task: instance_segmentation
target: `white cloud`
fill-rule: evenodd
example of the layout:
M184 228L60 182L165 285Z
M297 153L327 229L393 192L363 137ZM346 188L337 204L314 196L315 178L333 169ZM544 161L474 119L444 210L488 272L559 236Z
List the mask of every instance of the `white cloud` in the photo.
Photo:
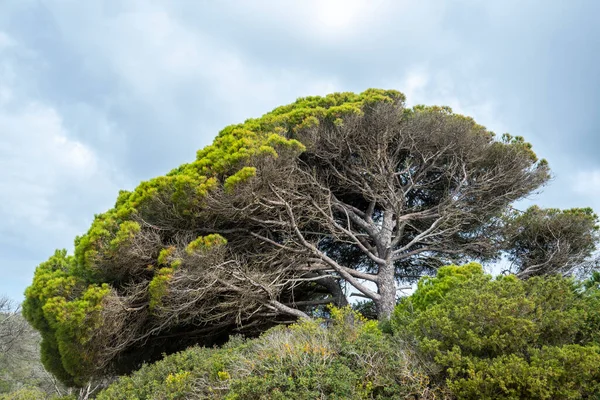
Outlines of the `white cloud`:
M416 99L420 97L424 97L422 92L426 89L430 79L429 73L428 73L421 69L413 69L408 72L404 78L402 83L399 89L406 95L408 104L415 104Z
M600 197L600 169L594 169L596 170L582 171L578 172L573 183L573 189L576 193L587 196L596 196Z
M0 85L0 107L4 107L5 106L9 103L12 98L12 91L10 88Z
M0 110L0 130L2 137L0 144L0 169L4 177L0 181L0 194L3 207L3 220L15 223L26 221L38 227L61 223L53 219L62 212L52 209L51 200L62 181L71 180L84 185L98 173L96 156L93 151L78 141L69 139L59 115L52 107L37 103L31 103L13 110Z
M23 60L39 59L33 51L0 32L0 205L0 268L5 279L0 285L0 293L5 293L16 299L20 299L23 288L31 279L35 266L52 253L53 249L65 247L71 249L74 236L85 232L95 213L102 212L112 204L118 190L117 181L118 175L92 147L75 136L83 131L92 132L99 130L95 123L81 126L68 122L60 108L39 96L39 78L36 74L42 66L37 63L23 64Z
M133 2L112 12L83 8L77 19L71 18L74 5L53 7L53 17L76 51L80 53L90 71L109 70L118 78L119 92L107 99L109 106L115 108L133 101L146 105L154 118L170 123L175 119L182 126L194 127L198 115L184 115L179 108L180 93L192 87L204 88L196 97L204 97L223 105L222 109L236 121L265 112L281 103L303 95L324 94L337 90L336 79L316 78L303 71L287 70L272 71L266 66L251 63L233 49L227 47L171 14L164 5L150 2ZM44 230L59 229L65 237L86 230L85 221L101 210L89 208L115 199L119 177L106 165L109 154L98 153L89 143L94 143L107 149L120 147L114 123L99 111L84 103L68 105L66 111L52 104L28 97L32 91L23 91L23 80L29 78L21 74L15 60L5 59L0 64L0 169L5 174L0 181L0 200L5 206L0 213L0 230L15 229L20 224ZM29 51L4 34L0 34L0 45L12 46L23 53ZM74 201L81 210L67 209ZM73 221L85 214L84 221ZM71 192L60 193L68 186ZM155 140L171 140L166 136ZM83 204L85 198L93 204ZM94 126L81 126L83 122ZM104 200L94 198L95 193Z
M409 39L415 45L423 43L427 36L434 35L438 28L437 25L446 10L446 5L430 1L386 0L310 0L275 2L268 0L258 0L250 2L228 2L233 6L228 12L232 15L243 16L252 15L256 25L263 29L267 28L275 34L290 35L305 43L310 43L316 47L335 47L342 46L350 52L357 51L360 43L368 42L377 47L382 42L394 41L403 42ZM448 37L437 37L436 41L443 41ZM404 37L408 33L410 38Z
M460 83L448 71L438 68L435 72L426 66L415 66L408 69L406 73L399 79L391 80L385 84L385 87L397 88L407 96L407 105L412 106L418 104L450 106L454 112L473 117L477 122L498 133L504 133L506 128L494 101L486 94L484 81L478 80L478 86L466 86ZM469 82L466 78L463 82ZM460 97L456 94L460 92Z
M317 1L311 4L314 14L314 18L306 18L310 21L314 21L313 26L322 34L331 37L345 36L353 29L357 28L357 23L366 16L373 10L375 5L372 1L356 0L332 0L328 1Z
M4 49L2 48L7 48L12 46L15 44L13 40L7 33L0 31L0 50Z
M21 68L18 56L23 54L32 55L31 51L0 32L0 43L12 43L9 56L0 58L0 175L0 231L3 235L10 231L10 236L0 236L0 244L13 243L28 237L53 237L57 246L68 245L74 234L84 232L88 218L78 221L79 210L88 208L90 217L101 209L89 209L105 202L107 194L113 199L117 191L114 173L103 161L90 146L74 137L74 133L69 130L59 109L50 103L31 97L37 83L35 77ZM93 130L93 125L84 129Z
M146 2L133 2L111 14L106 14L99 18L97 10L82 8L79 21L72 20L58 8L54 11L66 34L72 36L75 45L88 61L87 67L92 70L101 69L104 74L107 69L118 77L121 88L122 98L114 97L110 100L118 107L124 103L131 103L132 97L140 104L144 104L155 112L154 116L169 121L185 119L193 126L196 115L182 115L180 105L182 94L195 88L198 92L193 99L206 99L223 105L224 113L230 113L237 118L247 118L266 111L284 101L290 101L299 96L329 93L339 89L336 77L319 76L301 69L290 68L274 69L267 64L261 64L247 58L238 49L204 33L201 26L196 26L181 18L164 3ZM316 1L312 8L325 7L323 12L328 13L327 8ZM345 15L352 9L351 4L346 11L339 12L352 20L352 15Z

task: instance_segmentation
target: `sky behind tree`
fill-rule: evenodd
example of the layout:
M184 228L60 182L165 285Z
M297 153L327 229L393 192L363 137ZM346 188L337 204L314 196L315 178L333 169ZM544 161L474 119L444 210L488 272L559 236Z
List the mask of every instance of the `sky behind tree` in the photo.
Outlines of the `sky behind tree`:
M500 134L522 135L533 144L536 154L549 160L555 178L543 192L524 203L563 208L590 206L600 211L600 117L597 110L600 104L600 3L593 0L553 1L409 1L379 0L235 1L5 0L0 3L0 267L3 274L0 291L19 301L37 266L58 248L72 250L74 237L86 231L95 215L113 206L119 189L133 189L137 184L194 159L196 151L210 143L221 128L260 115L303 96L342 91L360 92L370 87L396 89L405 93L409 104L446 104Z

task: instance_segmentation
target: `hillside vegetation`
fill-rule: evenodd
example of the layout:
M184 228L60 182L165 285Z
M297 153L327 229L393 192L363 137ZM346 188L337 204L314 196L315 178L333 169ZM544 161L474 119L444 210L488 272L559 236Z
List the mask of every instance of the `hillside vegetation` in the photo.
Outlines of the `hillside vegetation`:
M600 274L582 284L557 276L521 281L512 276L493 278L485 273L477 263L460 267L452 266L441 268L437 277L423 279L413 295L402 300L395 310L391 325L384 326L348 309L333 309L328 320L305 320L291 326L273 328L257 339L234 338L221 349L192 348L142 368L128 377L124 377L99 394L98 399L435 399L449 398L470 399L598 399L600 389Z

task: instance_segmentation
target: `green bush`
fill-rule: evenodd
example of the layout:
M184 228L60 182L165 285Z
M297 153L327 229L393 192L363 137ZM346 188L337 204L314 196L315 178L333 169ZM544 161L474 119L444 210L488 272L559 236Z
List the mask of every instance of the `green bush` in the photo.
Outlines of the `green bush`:
M369 321L349 309L332 310L332 321L328 324L323 321L302 321L288 327L280 326L272 329L257 339L247 340L235 337L221 349L194 348L169 356L154 364L145 366L130 376L122 378L97 396L99 400L128 399L176 399L201 398L237 400L266 399L367 399L433 398L435 390L431 390L427 374L398 340L381 332L375 321Z
M13 391L9 393L0 394L0 400L45 400L51 398L45 392L38 388L32 387L25 387L18 390Z
M446 384L459 399L572 399L589 398L600 393L600 345L598 341L600 304L598 289L591 286L586 288L573 280L557 276L533 278L524 282L512 276L502 276L494 279L477 264L472 263L462 267L452 266L441 268L436 277L421 280L414 294L404 299L396 308L392 321L392 327L397 336L414 342L421 353L439 367L432 374L433 381Z

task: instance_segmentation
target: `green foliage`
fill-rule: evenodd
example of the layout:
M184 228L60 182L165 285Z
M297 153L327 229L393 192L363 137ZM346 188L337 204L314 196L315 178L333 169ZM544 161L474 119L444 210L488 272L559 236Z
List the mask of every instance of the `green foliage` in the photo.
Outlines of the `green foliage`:
M352 309L357 312L365 318L373 320L377 320L377 311L375 302L371 300L360 300L352 303Z
M484 272L480 264L476 263L470 263L463 266L457 266L453 265L440 268L435 277L425 277L418 282L417 287L417 291L408 299L404 302L407 306L409 302L411 307L418 310L422 310L433 304L435 304L444 299L447 292L461 283L469 280L477 276L483 276Z
M169 258L172 256L176 249L174 246L169 246L169 247L162 249L159 254L157 261L158 265L168 265L169 263Z
M589 278L583 282L585 289L600 289L600 271L593 271Z
M149 308L151 311L162 304L161 299L166 295L168 288L168 281L172 278L172 274L174 269L171 267L162 267L150 282L148 288L149 296Z
M139 223L132 221L125 221L120 225L119 229L116 233L114 239L111 240L110 243L111 248L116 249L120 246L129 241L141 230Z
M484 398L497 399L571 399L592 398L600 392L600 374L597 369L600 362L600 347L596 346L567 345L559 347L532 348L527 357L514 354L506 354L489 360L477 359L463 360L465 371L454 369L449 372L448 386L458 398L477 399Z
M170 356L152 365L146 365L130 376L122 378L98 395L98 399L184 399L189 398L234 399L386 399L409 398L432 392L428 385L428 378L404 347L392 337L381 332L375 321L367 321L358 314L347 309L332 309L332 320L327 328L323 321L303 321L289 327L280 326L272 329L257 339L245 340L235 337L222 349L192 348Z
M224 185L225 190L231 190L238 184L246 181L250 178L256 175L256 167L244 167L234 174L230 176L225 180Z
M440 382L445 382L458 398L471 399L487 398L494 399L583 399L600 392L600 344L598 340L598 313L600 298L596 289L586 289L572 280L557 276L533 278L527 281L521 281L512 276L501 276L495 279L488 275L475 263L463 267L451 266L440 269L438 277L423 279L415 293L401 302L396 308L392 321L393 329L399 336L415 342L422 353L440 367L434 379Z
M192 254L196 252L205 252L214 247L218 246L222 246L226 244L227 240L222 236L218 234L212 234L205 236L201 236L196 239L188 244L185 251L189 254Z
M86 351L82 351L92 332L101 325L100 314L104 297L111 291L107 284L87 284L71 274L74 258L66 255L64 250L55 253L47 262L43 263L37 268L33 283L26 291L26 299L23 305L23 315L42 335L41 357L45 367L66 384L73 385L78 382L73 378L83 371L88 371L93 368L92 354Z

